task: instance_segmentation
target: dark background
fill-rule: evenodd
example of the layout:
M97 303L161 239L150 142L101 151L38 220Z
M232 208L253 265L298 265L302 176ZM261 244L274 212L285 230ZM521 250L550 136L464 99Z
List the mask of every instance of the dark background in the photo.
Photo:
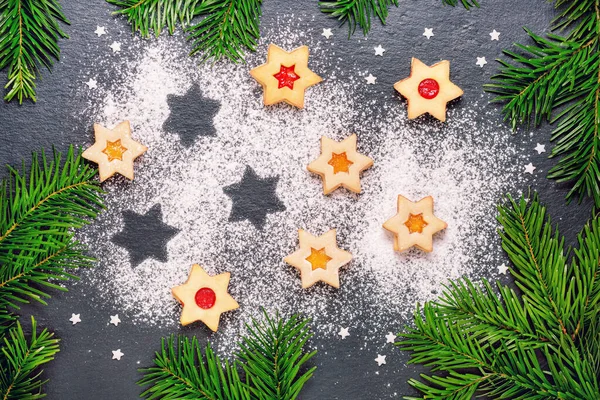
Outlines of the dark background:
M282 13L311 18L316 29L333 28L335 44L346 63L363 67L377 76L377 83L393 92L392 84L409 73L409 67L403 60L413 55L429 63L442 58L452 58L452 77L465 90L465 99L480 99L482 86L497 69L494 59L500 57L502 49L511 47L514 42L529 43L522 26L526 26L538 33L546 32L555 13L552 5L542 0L481 0L482 7L471 11L443 6L439 0L402 0L399 8L391 8L387 26L374 22L368 46L357 47L361 32L348 41L346 26L337 29L339 24L318 11L317 0L267 0L263 7L262 27L271 26ZM135 399L142 391L135 383L141 377L136 368L150 365L153 353L159 346L159 338L172 332L166 329L141 327L127 324L126 316L120 315L123 322L117 331L108 325L107 315L87 300L84 285L78 285L72 292L55 294L46 307L34 305L23 308L20 314L37 316L40 326L52 329L61 340L61 351L54 362L48 365L43 376L51 380L45 387L49 399ZM61 59L50 72L46 71L38 82L38 103L0 103L0 164L20 165L22 159L29 160L32 151L54 146L64 152L70 144L81 145L92 140L92 129L77 118L78 103L76 94L87 80L82 74L83 67L102 62L98 49L90 45L97 25L110 27L112 39L127 43L134 40L125 19L110 15L113 8L101 0L62 0L64 11L72 24L64 27L71 39L61 41ZM306 399L376 399L415 394L406 383L408 378L417 376L420 368L406 365L408 354L386 347L388 363L384 368L374 369L373 352L359 352L363 342L359 332L351 332L351 336L342 341L339 337L318 339L312 344L320 350L313 362L319 368L300 396ZM544 126L531 132L518 131L512 139L528 153L532 163L537 167L535 175L514 190L527 190L527 183L536 189L569 243L573 243L576 234L590 215L591 203L588 198L581 204L565 204L564 197L569 188L545 179L544 175L553 164L547 157L551 148L549 141L551 127ZM68 319L76 308L84 321L96 321L72 326ZM119 362L112 360L109 351L127 347L126 356ZM380 44L387 50L384 58L374 57L374 51L364 51ZM421 36L425 27L433 27L435 35L430 41ZM476 56L486 56L488 64L482 69L475 65ZM503 124L499 106L494 106L498 112L484 115ZM533 150L536 142L546 144L547 152L539 155ZM501 33L499 42L490 40L489 34L494 28ZM7 71L3 71L0 81L4 86ZM127 66L124 54L119 62ZM486 94L482 98L488 102L492 97ZM454 105L460 108L467 101ZM4 168L0 177L7 176Z

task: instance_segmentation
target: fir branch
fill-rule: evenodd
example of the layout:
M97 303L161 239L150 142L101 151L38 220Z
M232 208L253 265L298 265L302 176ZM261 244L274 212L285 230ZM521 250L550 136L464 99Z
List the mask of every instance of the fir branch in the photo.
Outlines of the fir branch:
M553 22L553 30L572 29L567 37L550 34L543 38L526 29L534 44L526 46L517 44L518 52L504 51L510 61L499 60L502 67L499 73L493 76L494 83L486 85L486 90L497 95L494 101L504 102L503 113L514 129L518 124L539 125L544 121L557 124L551 138L556 144L550 157L560 157L559 161L549 172L548 177L559 182L569 182L573 186L567 196L567 200L588 195L593 198L596 206L600 206L600 136L599 132L600 118L600 0L584 0L575 2L570 0L558 0L555 4L563 10Z
M61 7L57 0L0 0L0 70L8 68L8 82L5 87L8 91L4 99L10 101L15 98L21 103L26 99L36 100L36 88L35 79L39 73L38 66L42 65L50 68L54 59L58 59L60 52L57 39L69 37L59 28L59 23L69 23L62 12Z
M303 352L306 343L312 336L309 329L309 321L302 319L296 315L284 321L277 315L274 320L264 312L264 321L252 320L252 324L248 326L249 336L243 339L240 352L238 356L242 363L253 398L264 400L289 400L297 398L304 385L312 376L317 367L310 368L300 374L301 370L310 358L315 355L316 351L308 353Z
M420 363L431 367L431 375L421 375L422 380L409 380L410 384L423 393L424 398L467 399L480 395L492 399L600 399L600 390L597 373L600 356L599 324L597 318L599 284L596 278L600 269L600 219L597 215L579 236L579 248L574 250L570 265L568 259L572 252L563 249L564 239L554 230L544 208L535 195L527 201L524 197L515 202L509 197L506 205L499 206L502 244L513 264L511 271L522 294L518 295L506 285L497 284L497 295L485 280L481 289L466 279L450 284L437 302L429 302L415 312L414 327L408 327L399 346L412 352L411 363Z
M189 38L193 44L191 55L198 53L203 53L201 58L204 62L209 59L218 60L224 57L236 62L243 60L244 49L255 51L260 32L259 28L262 0L204 0L194 9L194 15L205 17L202 21L188 28Z
M157 37L158 37L164 28L168 29L169 34L173 34L178 23L185 27L189 25L194 15L194 11L197 6L202 0L107 0L108 3L115 5L121 8L113 14L118 14L125 15L134 32L139 31L142 37L149 37L152 30Z
M20 324L10 330L0 345L1 352L0 357L0 399L26 399L33 400L45 397L41 390L44 381L40 379L41 371L40 366L54 359L55 354L59 351L58 340L49 332L45 329L38 333L36 320L32 317L32 330L31 337L27 338Z
M478 7L480 6L477 0L442 0L443 4L449 5L454 7L460 2L463 6L464 8L468 10L473 7Z
M92 260L83 254L83 247L73 239L72 230L81 227L95 217L103 207L100 196L101 192L98 182L95 178L96 170L85 165L80 155L76 155L71 145L63 163L61 154L55 151L52 162L47 160L44 151L41 155L41 161L35 152L30 170L27 174L24 166L22 174L11 168L9 178L3 181L0 191L0 309L9 306L17 307L17 303L33 299L44 303L42 297L48 297L42 287L65 290L51 281L68 279L75 277L67 271L73 268L90 266Z
M349 27L349 33L353 35L358 25L365 35L371 30L371 17L377 17L384 26L391 6L398 6L398 0L324 0L319 2L320 7L322 12L327 14L339 20L341 24L348 23Z
M246 400L250 399L289 400L295 399L305 383L313 374L315 367L301 372L305 364L316 352L307 353L303 350L307 341L311 336L308 326L309 321L293 316L285 321L279 317L271 318L265 314L264 321L252 320L248 336L242 338L241 350L233 363L222 363L208 343L203 353L196 337L189 339L184 337L163 339L161 351L156 353L155 366L140 371L145 375L137 384L151 386L142 393L142 397L149 399L200 399L223 400ZM241 379L238 371L241 367L245 372L245 380Z

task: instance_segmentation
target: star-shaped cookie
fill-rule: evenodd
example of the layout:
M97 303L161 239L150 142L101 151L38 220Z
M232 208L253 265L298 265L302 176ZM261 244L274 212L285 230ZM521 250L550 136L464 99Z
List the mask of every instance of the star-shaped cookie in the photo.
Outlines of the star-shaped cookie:
M308 170L321 176L323 181L323 192L327 195L341 186L356 193L360 193L361 189L360 180L360 173L373 165L373 160L370 158L357 152L357 137L355 133L340 142L337 142L322 135L321 142L321 156L307 166Z
M332 229L321 236L316 237L305 231L300 229L299 231L299 249L293 253L284 258L285 262L297 268L301 272L302 288L308 288L320 280L334 287L339 288L339 269L351 260L352 256L349 252L339 249L336 242L336 230Z
M413 246L415 246L426 252L431 252L433 249L432 238L433 234L446 228L447 224L433 214L433 198L430 196L426 197L415 203L402 196L398 195L397 214L384 223L383 227L394 234L394 250L402 252Z
M308 68L309 47L305 46L301 46L290 52L287 52L274 44L270 44L268 50L267 62L251 70L250 73L264 88L264 105L271 105L284 101L299 108L304 108L304 95L307 88L322 81L322 78Z
M95 143L83 152L82 157L98 164L98 168L101 182L118 173L132 180L134 180L133 161L147 150L147 147L139 143L131 138L131 129L129 121L124 121L111 130L104 127L98 124L94 124L95 138Z
M227 290L230 278L230 273L224 273L211 277L197 264L193 264L189 277L185 284L172 288L173 296L182 304L183 308L180 321L183 326L187 325L197 321L202 321L213 331L217 331L221 314L224 312L236 309L240 306L231 296Z
M394 88L403 96L407 99L408 105L408 118L412 119L416 118L427 112L442 122L446 121L446 107L448 102L459 97L463 94L463 90L450 81L450 62L445 60L435 64L430 67L415 58L412 58L411 68L411 72L410 76L394 84Z

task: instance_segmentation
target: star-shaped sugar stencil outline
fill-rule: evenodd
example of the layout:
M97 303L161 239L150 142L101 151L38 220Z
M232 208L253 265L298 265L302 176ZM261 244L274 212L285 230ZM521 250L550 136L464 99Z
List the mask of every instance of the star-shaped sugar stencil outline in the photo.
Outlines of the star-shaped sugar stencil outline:
M81 322L80 314L71 313L73 314L69 320L71 323L72 321L72 325L76 325L77 323Z
M243 175L240 181L223 188L224 193L231 199L232 206L229 218L229 222L235 222L247 220L251 222L256 229L261 230L265 225L268 214L285 211L286 207L277 195L276 190L279 179L279 175L262 178L248 165L246 165Z
M180 142L184 147L189 148L197 141L198 137L213 137L217 135L214 125L214 118L222 107L219 101L208 98L204 96L198 84L194 84L182 95L169 94L167 97L167 103L169 107L170 113L168 117L164 122L162 127L165 132L176 134L180 137Z
M476 65L477 65L481 68L482 68L488 63L485 57L485 56L481 57L477 57L477 60Z
M433 32L433 28L424 28L424 33L422 35L426 37L428 40L432 37L435 36Z
M489 33L489 34L491 38L490 40L493 41L499 41L500 32L496 31L496 29L493 30L493 31Z
M376 84L377 77L373 76L370 72L369 74L366 78L365 76L366 84L370 84L372 85Z
M320 34L323 36L327 39L331 39L330 38L332 35L333 37L332 28L323 28L323 32Z
M106 29L104 26L97 26L96 30L93 32L99 37L100 37L107 34Z
M524 173L528 173L532 175L533 175L536 168L531 162L526 165L525 166Z
M386 49L384 49L380 44L376 47L374 47L375 52L375 56L383 56Z
M545 146L544 144L536 143L536 147L533 149L539 154L546 152Z
M342 340L349 336L350 336L349 329L349 327L340 327L340 331L338 333L339 337L340 335Z
M151 258L161 262L168 262L167 243L180 232L180 230L163 222L161 204L155 204L152 208L142 215L132 210L126 210L122 212L123 222L124 228L112 237L111 241L115 244L128 250L131 265L135 268L147 259Z
M377 358L373 359L377 362L378 366L380 366L384 364L386 364L386 355L382 355L378 354Z
M110 351L112 352L112 359L120 361L123 356L126 355L121 351L120 347L119 349Z

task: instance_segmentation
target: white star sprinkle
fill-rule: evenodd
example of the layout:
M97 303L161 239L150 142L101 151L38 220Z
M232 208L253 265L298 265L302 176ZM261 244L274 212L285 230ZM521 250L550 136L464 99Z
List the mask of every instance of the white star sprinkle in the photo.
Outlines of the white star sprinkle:
M384 355L379 355L378 353L378 357L374 360L378 363L378 366L381 366L382 364L386 364L386 356Z
M491 40L493 41L494 40L499 41L500 32L499 32L494 29L489 35L491 36Z
M85 83L88 87L90 90L98 88L97 87L97 81L94 79L90 78L88 82Z
M546 151L545 149L545 145L537 143L535 149L538 153L539 154L540 154Z
M371 74L368 75L370 76L365 77L367 84L375 84L377 78L375 77Z
M110 316L110 323L116 325L114 326L118 326L118 324L122 321L119 318L118 314L117 314L113 316Z
M427 39L430 39L433 35L434 37L433 29L434 28L425 28L423 35L427 37Z
M499 266L498 267L498 273L506 275L506 273L509 268L508 268L504 263Z
M376 57L377 56L383 56L383 54L386 50L380 45L376 46L378 47L374 47Z
M531 164L533 163L530 163L525 166L525 170L524 173L526 173L533 174L536 167Z
M477 57L477 60L476 65L480 66L482 68L486 63L487 65L487 61L485 57Z
M332 30L331 28L324 28L322 34L326 39L328 39L333 35Z
M124 356L124 353L121 352L121 349L116 349L118 350L112 351L112 359L121 360L121 357Z
M70 321L71 321L73 325L77 324L77 323L81 322L80 315L81 314L74 314L74 312L69 320Z
M121 51L121 43L115 41L109 46L113 51L113 53L116 53Z
M344 339L349 336L350 336L349 332L349 328L341 328L338 334L339 335L340 335L342 339Z
M386 338L386 343L394 343L396 339L396 335L391 332L390 332L385 336Z
M103 35L107 34L105 27L97 26L97 27L94 33L99 37Z

